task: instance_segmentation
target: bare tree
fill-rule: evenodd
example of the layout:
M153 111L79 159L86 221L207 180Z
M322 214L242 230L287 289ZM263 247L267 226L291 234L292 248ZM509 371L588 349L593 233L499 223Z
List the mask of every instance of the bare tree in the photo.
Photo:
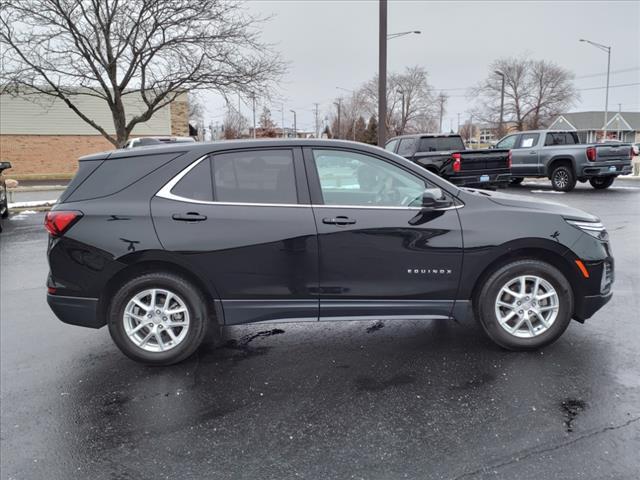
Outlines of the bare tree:
M468 120L460 127L459 135L466 141L469 142L473 138L474 138L477 132L477 127Z
M255 27L263 20L247 13L240 2L231 0L14 0L4 3L0 11L0 46L3 51L3 69L1 81L7 91L17 94L32 94L50 96L63 102L82 119L116 146L123 146L136 125L147 121L159 110L168 105L181 93L203 89L214 89L225 95L231 91L248 94L268 88L285 69L281 60L259 37ZM93 97L105 102L111 112L113 127L98 124L82 106L82 97ZM126 112L124 99L128 96L139 96L141 108Z
M249 127L249 120L238 111L230 106L228 106L227 111L224 118L224 122L223 126L224 130L224 139L236 139L242 137Z
M409 67L402 73L390 73L387 80L387 131L395 135L420 131L420 127L427 123L429 118L433 117L435 105L431 88L428 82L426 69L418 66ZM377 76L364 84L361 90L367 100L369 114L375 114L377 110L378 88L378 81Z
M568 109L580 97L573 84L574 74L552 62L541 60L537 61L526 58L501 58L491 64L491 74L469 93L474 98L479 98L473 115L480 120L497 126L499 122L502 78L496 71L503 72L505 79L504 122L514 122L517 130L540 128L551 118Z

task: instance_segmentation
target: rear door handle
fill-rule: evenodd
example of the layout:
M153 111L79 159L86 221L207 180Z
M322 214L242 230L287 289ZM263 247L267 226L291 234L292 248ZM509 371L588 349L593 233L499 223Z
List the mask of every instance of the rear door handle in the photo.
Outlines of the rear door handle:
M207 219L207 217L196 212L188 212L185 214L173 214L172 219L176 221L193 222L198 222L203 221Z
M323 218L322 222L325 224L344 225L348 225L355 224L356 220L349 218L345 216L336 216L338 217L327 218Z

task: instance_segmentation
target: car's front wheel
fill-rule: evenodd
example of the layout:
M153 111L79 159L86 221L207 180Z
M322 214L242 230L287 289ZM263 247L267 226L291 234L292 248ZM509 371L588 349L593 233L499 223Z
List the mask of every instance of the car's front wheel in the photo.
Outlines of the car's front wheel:
M616 177L614 176L607 176L605 177L594 177L588 180L589 182L594 189L606 189L612 185Z
M121 351L129 357L142 363L156 365L168 365L182 361L195 352L205 337L210 323L206 300L197 288L185 279L175 274L158 272L145 274L127 281L114 295L109 311L108 325L112 338Z
M487 335L498 345L511 350L528 350L540 348L553 342L562 335L569 323L572 315L573 297L571 286L560 271L548 263L532 259L523 259L506 264L491 274L477 294L474 302L479 321Z

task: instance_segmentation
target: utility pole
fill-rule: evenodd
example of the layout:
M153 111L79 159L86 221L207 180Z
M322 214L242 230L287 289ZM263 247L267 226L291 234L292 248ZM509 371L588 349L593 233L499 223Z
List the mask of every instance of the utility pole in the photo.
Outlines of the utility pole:
M292 111L294 118L294 122L293 126L294 132L294 138L297 138L297 122L296 111L294 110L290 110L291 113Z
M386 102L387 58L387 0L379 0L379 53L378 92L378 146L384 147L386 140L386 127L387 107Z
M439 96L440 108L439 127L439 133L442 133L442 126L444 110L444 105L445 99L443 95L442 94Z
M282 103L281 106L281 113L282 117L281 120L282 134L282 138L285 138L285 128L284 117L285 113L284 112L285 108L284 107L284 103Z
M239 93L238 95L238 123L237 134L237 138L241 138L241 127L242 123L241 118L242 120L241 107L241 99Z
M462 114L458 113L457 114L457 133L460 133L460 115Z
M505 75L501 70L496 70L493 72L501 77L501 93L500 114L499 119L498 138L502 138L503 134L503 120L504 108L505 86Z
M403 90L400 90L397 92L401 94L401 118L400 131L400 135L403 135L406 122L405 111L405 94Z
M315 118L315 134L316 138L319 138L319 132L318 113L319 104L314 102L315 109L314 108Z
M256 136L256 102L255 93L252 97L253 120L253 137L255 140Z
M339 139L340 138L341 126L341 98L339 98L337 102L333 102L335 103L333 104L337 106L337 132L335 132L334 137Z

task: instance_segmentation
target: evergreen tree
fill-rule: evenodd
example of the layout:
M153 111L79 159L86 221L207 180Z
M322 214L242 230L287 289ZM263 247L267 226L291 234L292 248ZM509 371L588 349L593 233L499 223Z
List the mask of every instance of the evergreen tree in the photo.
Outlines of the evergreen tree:
M377 145L378 128L378 124L377 119L373 114L369 120L365 133L364 138L364 142L373 145Z

